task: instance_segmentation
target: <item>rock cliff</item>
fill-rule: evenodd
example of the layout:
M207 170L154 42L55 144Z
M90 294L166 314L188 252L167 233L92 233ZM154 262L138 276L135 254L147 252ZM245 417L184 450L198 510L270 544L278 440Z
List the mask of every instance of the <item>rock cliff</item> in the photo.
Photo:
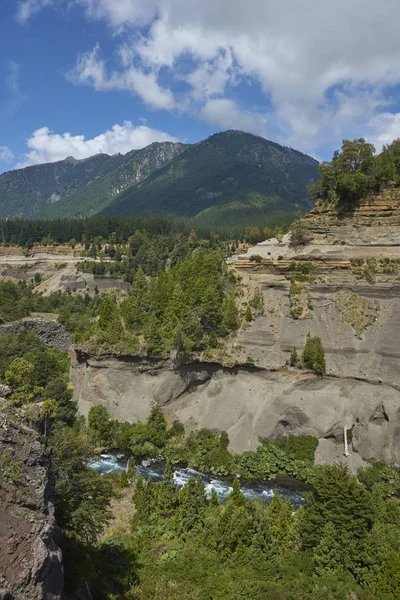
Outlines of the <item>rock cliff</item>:
M55 540L56 536L53 501L53 485L48 476L48 461L38 434L34 431L12 421L5 414L0 412L0 600L61 600L63 596L63 574L61 552Z
M258 436L265 436L275 439L286 433L305 434L342 443L344 424L352 429L353 445L362 457L400 463L400 447L396 442L400 434L400 392L390 385L376 384L361 380L332 377L319 378L311 374L281 369L276 371L262 368L239 366L229 368L210 363L192 363L179 366L167 361L149 361L127 357L93 357L79 353L72 364L71 376L80 410L86 417L91 405L104 404L113 418L132 422L147 418L152 404L156 402L161 406L169 420L180 419L188 429L206 428L224 430L229 434L231 450L238 453L258 446Z
M104 403L115 418L130 420L146 418L152 402L159 402L170 419L179 418L188 427L206 427L228 430L232 450L239 451L256 447L259 436L278 437L284 433L311 434L323 440L343 441L343 426L352 429L353 448L364 458L400 463L400 346L400 189L391 189L369 199L346 216L317 206L303 220L311 241L302 248L291 248L289 235L281 241L270 240L250 249L247 254L236 258L233 265L247 288L258 288L264 308L238 335L237 343L242 347L235 366L198 363L178 365L170 361L146 361L140 358L79 356L73 360L72 377L80 410L86 415L92 404ZM322 379L300 370L284 367L294 345L301 354L308 332L321 338L326 355L327 375ZM291 286L291 274L305 267L311 272L297 286ZM258 261L250 260L251 255L259 255Z

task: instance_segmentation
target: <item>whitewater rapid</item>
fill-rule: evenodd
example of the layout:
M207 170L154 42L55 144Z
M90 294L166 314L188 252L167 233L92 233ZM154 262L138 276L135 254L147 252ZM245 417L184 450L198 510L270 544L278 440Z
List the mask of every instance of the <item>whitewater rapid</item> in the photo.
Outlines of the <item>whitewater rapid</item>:
M284 499L290 498L295 507L299 507L305 502L302 493L304 485L296 481L300 489L296 489L293 480L288 480L286 485L273 481L264 482L241 480L241 490L245 497L249 500L258 498L266 502L270 502L276 492ZM187 468L177 467L174 472L174 482L178 488L182 488L188 481L190 477L201 477L204 483L207 497L211 497L212 489L214 489L220 502L225 502L232 490L231 481L227 478L220 479L213 476L201 473L193 469ZM99 459L90 463L90 466L100 473L106 474L126 470L127 465L127 461L112 454L101 454ZM147 466L139 465L136 466L136 473L146 479L151 479L155 481L162 481L165 464L161 462Z

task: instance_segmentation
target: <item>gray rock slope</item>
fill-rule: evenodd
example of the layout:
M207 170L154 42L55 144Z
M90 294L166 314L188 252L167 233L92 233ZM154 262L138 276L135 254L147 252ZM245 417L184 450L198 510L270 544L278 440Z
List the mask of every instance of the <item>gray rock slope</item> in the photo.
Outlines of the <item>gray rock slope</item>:
M73 357L71 376L80 410L85 416L93 404L104 404L114 418L131 422L146 418L154 401L160 404L169 420L180 419L188 429L203 428L226 430L229 434L231 451L238 452L255 448L258 444L258 436L277 438L286 433L307 434L342 443L344 424L353 429L353 446L363 458L400 462L400 449L398 443L400 432L400 393L389 384L375 384L350 378L326 377L322 379L309 374L283 370L274 372L263 368L227 368L214 364L192 364L175 366L169 361L148 361L140 359L110 357L96 358L79 353Z

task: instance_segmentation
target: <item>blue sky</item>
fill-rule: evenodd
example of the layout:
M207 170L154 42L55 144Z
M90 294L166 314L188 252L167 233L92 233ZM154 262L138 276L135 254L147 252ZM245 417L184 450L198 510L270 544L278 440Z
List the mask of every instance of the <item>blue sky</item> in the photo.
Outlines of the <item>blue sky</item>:
M323 0L311 0L301 3L295 0L178 0L0 0L0 172L21 166L59 160L70 155L81 158L100 152L114 153L142 147L154 141L168 139L195 142L215 132L229 128L242 129L299 149L321 159L329 159L343 138L364 136L378 148L400 135L400 45L398 31L400 4L397 0L338 0L334 3Z

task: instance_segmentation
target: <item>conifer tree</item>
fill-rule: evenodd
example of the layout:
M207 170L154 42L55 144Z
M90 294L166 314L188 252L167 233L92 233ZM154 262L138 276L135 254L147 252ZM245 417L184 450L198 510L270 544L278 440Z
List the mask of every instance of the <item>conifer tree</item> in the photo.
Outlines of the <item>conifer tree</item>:
M344 560L343 551L346 546L340 538L339 534L332 522L328 522L324 529L323 534L319 542L314 551L314 569L317 575L321 576L332 575L344 566Z
M240 488L240 483L238 478L234 477L232 486L233 486L232 492L230 494L228 498L228 501L236 506L246 506L247 501Z
M98 323L99 328L104 331L108 328L113 318L114 313L116 308L116 303L110 294L106 294L104 298L101 305L100 311L100 315Z
M305 346L302 357L302 360L305 366L317 374L321 375L325 372L326 368L325 355L320 338L316 336L312 337L310 333L308 333Z
M299 358L296 347L294 346L291 353L289 362L291 366L295 366L298 364L299 360Z
M145 326L143 330L143 334L145 339L145 347L147 352L151 355L156 356L162 353L163 349L163 342L161 328L161 323L157 317L155 313L152 313L148 319Z
M240 325L239 320L238 311L236 305L234 296L230 293L225 299L223 307L223 316L222 325L223 329L227 332L236 331Z
M191 531L201 529L204 523L204 517L206 505L205 491L203 482L199 476L196 481L192 476L179 493L179 507L177 516L181 535L185 535Z

